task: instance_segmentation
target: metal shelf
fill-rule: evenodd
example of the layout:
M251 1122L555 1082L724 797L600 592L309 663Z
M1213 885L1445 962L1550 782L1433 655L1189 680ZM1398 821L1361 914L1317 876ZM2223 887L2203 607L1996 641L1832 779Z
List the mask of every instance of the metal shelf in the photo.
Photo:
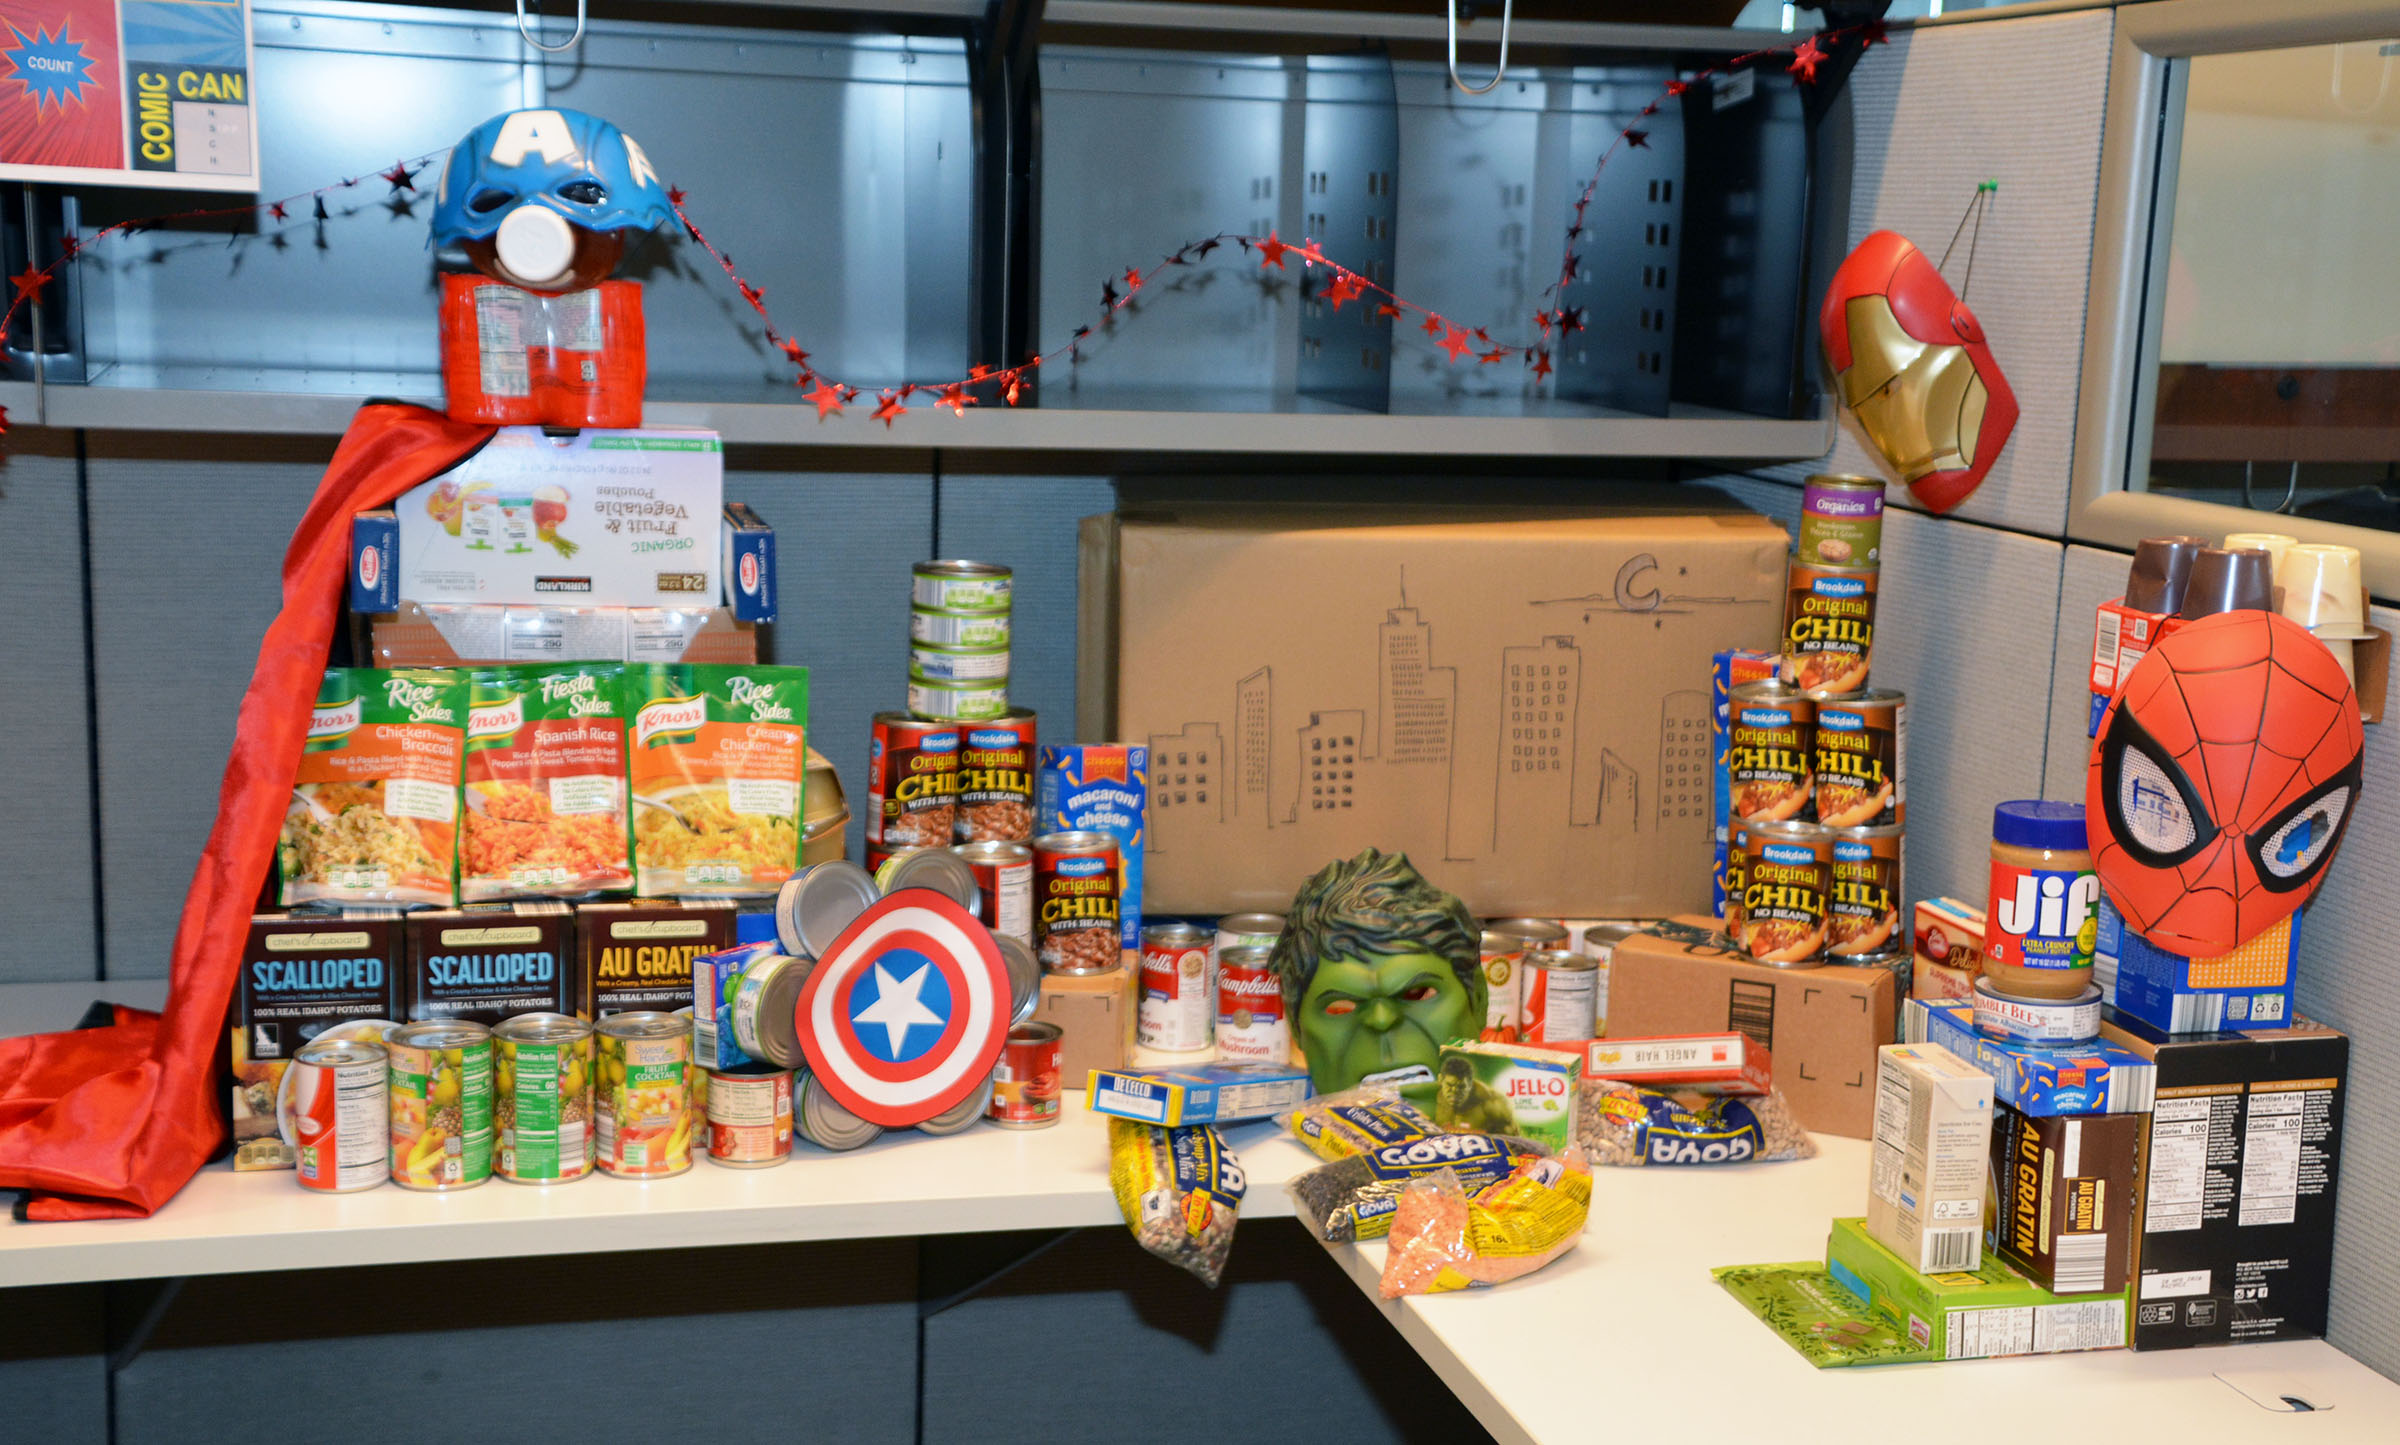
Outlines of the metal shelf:
M1321 455L1552 457L1701 457L1748 460L1796 459L1822 455L1831 445L1832 422L1824 419L1781 420L1678 406L1665 418L1612 413L1571 403L1475 403L1477 411L1371 414L1298 399L1308 410L1280 410L1266 391L1048 394L1041 407L977 407L953 418L921 394L895 426L876 425L863 404L824 422L787 387L762 387L750 398L675 396L671 387L654 387L644 418L650 425L709 428L736 444L1018 451L1166 452ZM305 389L303 377L211 373L158 378L160 385L98 385L0 386L13 423L134 432L340 435L359 404L371 395L439 404L435 378L426 376L351 377L358 383L341 391Z

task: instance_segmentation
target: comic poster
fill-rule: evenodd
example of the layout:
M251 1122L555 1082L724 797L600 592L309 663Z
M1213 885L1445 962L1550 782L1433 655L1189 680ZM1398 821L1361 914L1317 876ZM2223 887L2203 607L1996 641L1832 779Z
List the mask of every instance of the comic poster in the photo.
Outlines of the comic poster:
M58 181L226 191L254 191L258 171L248 0L0 0L0 180Z

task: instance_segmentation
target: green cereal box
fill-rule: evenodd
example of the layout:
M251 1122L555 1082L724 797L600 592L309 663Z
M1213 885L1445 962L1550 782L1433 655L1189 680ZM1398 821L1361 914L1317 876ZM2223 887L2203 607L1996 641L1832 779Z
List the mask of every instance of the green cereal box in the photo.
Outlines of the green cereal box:
M1583 1060L1579 1054L1474 1041L1443 1046L1436 1074L1435 1119L1446 1130L1512 1134L1537 1140L1558 1152L1573 1142L1575 1111Z

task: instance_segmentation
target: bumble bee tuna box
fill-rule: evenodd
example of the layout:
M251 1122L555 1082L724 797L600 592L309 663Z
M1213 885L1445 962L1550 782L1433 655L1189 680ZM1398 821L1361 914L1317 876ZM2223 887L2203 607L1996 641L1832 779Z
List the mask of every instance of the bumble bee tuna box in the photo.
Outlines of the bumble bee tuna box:
M1435 1118L1446 1130L1514 1135L1534 1139L1560 1151L1573 1142L1578 1089L1584 1061L1577 1055L1538 1048L1476 1043L1444 1046L1436 1072Z

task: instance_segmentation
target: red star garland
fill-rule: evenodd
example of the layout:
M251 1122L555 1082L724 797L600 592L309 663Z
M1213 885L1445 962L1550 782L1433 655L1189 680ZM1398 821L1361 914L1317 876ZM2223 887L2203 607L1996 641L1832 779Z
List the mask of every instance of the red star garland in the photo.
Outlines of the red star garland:
M380 174L380 178L388 183L395 194L404 190L415 190L414 179L417 172L410 170L406 162L396 162L394 167Z
M8 430L7 410L4 406L0 406L0 435L4 435Z
M27 270L11 278L14 285L17 304L38 300L39 295L49 280L47 272L29 266Z
M1128 268L1124 276L1125 287L1128 296L1140 289L1144 279L1138 269Z
M1811 36L1792 52L1792 59L1787 68L1788 72L1798 75L1803 83L1816 84L1818 67L1826 60L1830 58L1827 52L1819 45L1817 37Z
M273 221L282 222L288 219L288 211L284 202L279 201L271 204L268 209L270 217Z
M1469 333L1452 326L1437 344L1440 348L1449 352L1453 364L1463 355L1473 350L1473 345Z
M1533 352L1533 363L1531 369L1537 381L1550 375L1553 370L1548 350L1537 350Z
M1323 254L1318 243L1312 239L1307 239L1297 253L1301 256L1305 264L1331 264Z
M1682 96L1689 90L1690 86L1688 82L1679 79L1668 81L1666 88L1666 95L1671 98L1678 98Z
M1353 273L1343 270L1338 272L1323 294L1324 298L1337 312L1345 302L1355 298L1365 290L1365 283Z
M1442 318L1435 314L1428 312L1421 329L1425 334L1439 336L1446 324Z
M1278 269L1284 269L1284 255L1295 249L1287 244L1281 242L1276 234L1271 232L1269 237L1256 243L1261 255L1262 269L1271 266Z
M667 194L671 208L680 209L688 193L680 188L670 187Z
M901 396L887 390L881 393L881 401L871 420L881 421L890 429L895 419L909 410L901 401Z
M811 354L801 348L797 341L787 338L778 338L775 343L795 367L804 368Z
M1388 302L1377 304L1376 312L1377 318L1397 318L1401 316L1402 312L1400 307Z
M963 411L975 402L967 396L964 383L950 383L940 388L936 406L952 408L954 415L963 418Z
M1503 359L1508 354L1506 349L1495 349L1481 354L1477 358L1480 364L1493 364Z
M1629 129L1621 133L1628 147L1642 149L1647 148L1649 132L1643 130L1635 129Z
M1885 21L1878 19L1865 22L1857 28L1860 36L1862 53L1876 45L1889 43L1887 25Z

